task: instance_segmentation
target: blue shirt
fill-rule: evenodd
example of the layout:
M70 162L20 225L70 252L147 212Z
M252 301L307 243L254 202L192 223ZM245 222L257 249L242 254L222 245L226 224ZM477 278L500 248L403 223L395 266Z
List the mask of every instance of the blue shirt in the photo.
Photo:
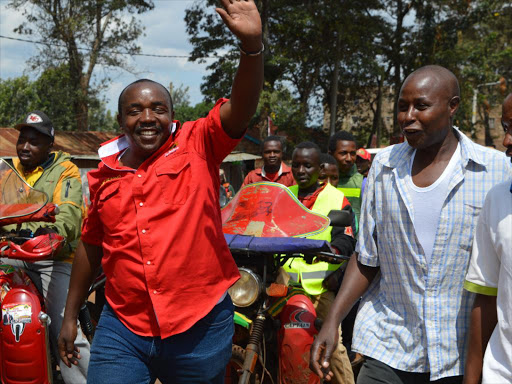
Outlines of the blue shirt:
M471 252L474 231L487 191L497 184L512 177L512 168L505 155L493 149L488 149L475 143L456 130L461 147L461 160L454 170L441 211L431 259L428 264L414 229L412 204L405 182L414 149L405 143L389 147L378 153L371 167L361 210L359 239L356 249L358 259L362 264L374 267L380 267L380 271L363 297L354 327L353 350L376 359L396 369L412 372L429 372L432 381L445 377L463 375L469 318L474 296L462 288Z

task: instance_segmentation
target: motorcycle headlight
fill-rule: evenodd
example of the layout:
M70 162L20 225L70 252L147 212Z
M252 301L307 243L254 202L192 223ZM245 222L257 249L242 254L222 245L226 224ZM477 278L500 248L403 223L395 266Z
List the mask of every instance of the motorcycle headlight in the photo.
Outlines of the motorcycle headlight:
M261 281L258 275L248 269L244 268L239 268L239 270L241 277L235 284L228 289L229 296L230 295L234 305L238 307L247 307L253 304L258 298L260 294L262 285Z

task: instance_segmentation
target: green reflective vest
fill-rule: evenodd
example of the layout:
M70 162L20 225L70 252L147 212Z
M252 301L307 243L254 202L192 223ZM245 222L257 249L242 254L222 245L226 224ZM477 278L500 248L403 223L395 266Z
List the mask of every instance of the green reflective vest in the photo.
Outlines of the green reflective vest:
M332 264L321 261L308 264L301 258L296 258L288 261L283 267L290 275L295 282L300 282L304 290L311 295L319 295L327 291L322 285L322 281L331 273L337 270L343 264ZM327 183L326 187L319 194L311 210L326 216L333 209L338 210L342 208L344 196L339 190ZM326 230L318 234L306 237L309 239L324 240L331 242L331 237L332 227L329 226ZM294 185L289 188L295 196L298 196L298 185Z

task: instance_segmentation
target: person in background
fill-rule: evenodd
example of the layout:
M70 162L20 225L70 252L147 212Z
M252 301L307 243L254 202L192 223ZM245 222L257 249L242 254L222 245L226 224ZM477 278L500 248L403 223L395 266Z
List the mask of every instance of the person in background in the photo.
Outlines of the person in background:
M219 170L219 174L221 185L221 187L224 188L228 201L232 199L235 195L235 191L232 185L228 182L225 173L226 172L222 169Z
M426 66L415 71L406 78L400 90L397 109L397 121L408 142L385 148L377 154L370 169L360 221L361 230L354 255L350 261L337 297L311 349L311 369L321 377L331 378L329 358L336 345L338 325L359 298L363 295L355 323L352 350L367 356L358 377L358 384L389 383L393 384L462 383L467 348L467 333L474 296L462 288L469 260L474 231L485 196L492 187L512 177L512 166L503 154L476 144L452 125L460 102L459 84L453 73L441 66Z
M359 173L365 177L362 182L361 191L361 201L363 197L364 191L366 186L368 173L371 166L371 154L363 148L359 148L356 153L357 157L356 158L356 165Z
M302 142L296 146L292 156L292 171L297 184L288 188L308 209L326 216L330 211L343 209L351 211L349 202L342 193L329 183L319 183L318 178L320 171L320 148L312 142ZM346 262L340 264L330 263L318 257L310 265L300 258L295 258L287 262L283 267L291 276L295 284L299 284L312 300L319 318L323 320L326 316L334 300ZM354 252L355 242L352 227L341 228L329 227L325 231L307 238L329 241L334 249L342 255L350 255ZM340 334L333 357L336 362L334 369L334 383L349 384L354 382L352 370L348 356Z
M13 159L14 167L30 186L47 194L50 202L58 205L59 209L55 223L28 222L22 224L22 228L29 228L36 236L53 232L65 237L66 243L62 249L53 259L34 262L26 262L10 259L1 259L1 263L15 266L25 269L42 287L47 312L51 319L50 334L51 348L57 357L57 340L63 319L73 260L79 237L82 221L82 186L80 174L77 166L71 162L70 154L60 151L53 151L55 132L51 121L47 115L39 110L28 113L23 122L15 126L20 132L16 145L18 158ZM81 358L77 366L67 367L59 358L60 373L66 384L78 384L86 382L90 348L89 341L79 332L75 335L74 342L78 349ZM75 318L75 328L77 323Z
M512 178L492 188L487 195L479 219L474 240L471 260L464 285L465 289L477 295L472 309L464 383L471 384L512 383ZM512 158L512 92L506 98L503 104L501 121L505 134L503 144L506 148L506 155Z
M363 148L359 148L356 152L356 164L358 172L366 178L368 176L369 168L370 170L372 160L371 159L371 154Z
M282 161L284 149L283 137L275 136L269 136L264 139L262 150L262 155L264 164L262 168L258 168L248 173L244 180L242 187L248 184L265 181L275 182L284 185L288 187L295 184L295 182L290 168Z
M339 174L338 165L334 157L326 153L322 153L320 156L320 171L319 175L318 180L321 183L329 182L332 186L337 187L339 180Z
M349 201L356 216L356 224L358 224L360 214L361 202L361 189L363 180L363 176L357 171L356 160L357 145L355 139L352 134L346 131L339 131L330 137L328 145L329 152L336 160L338 164L339 174L339 179L338 188L342 191Z

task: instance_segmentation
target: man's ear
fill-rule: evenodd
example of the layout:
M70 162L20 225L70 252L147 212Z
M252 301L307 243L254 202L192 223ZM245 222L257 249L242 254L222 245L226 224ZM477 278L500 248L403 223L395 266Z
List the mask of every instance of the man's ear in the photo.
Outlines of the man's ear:
M452 97L449 103L450 109L450 117L453 117L457 110L458 110L460 103L460 98L459 96L455 96L453 97Z
M118 123L119 127L122 130L123 129L122 124L122 118L120 114L119 113L116 115L116 119Z

